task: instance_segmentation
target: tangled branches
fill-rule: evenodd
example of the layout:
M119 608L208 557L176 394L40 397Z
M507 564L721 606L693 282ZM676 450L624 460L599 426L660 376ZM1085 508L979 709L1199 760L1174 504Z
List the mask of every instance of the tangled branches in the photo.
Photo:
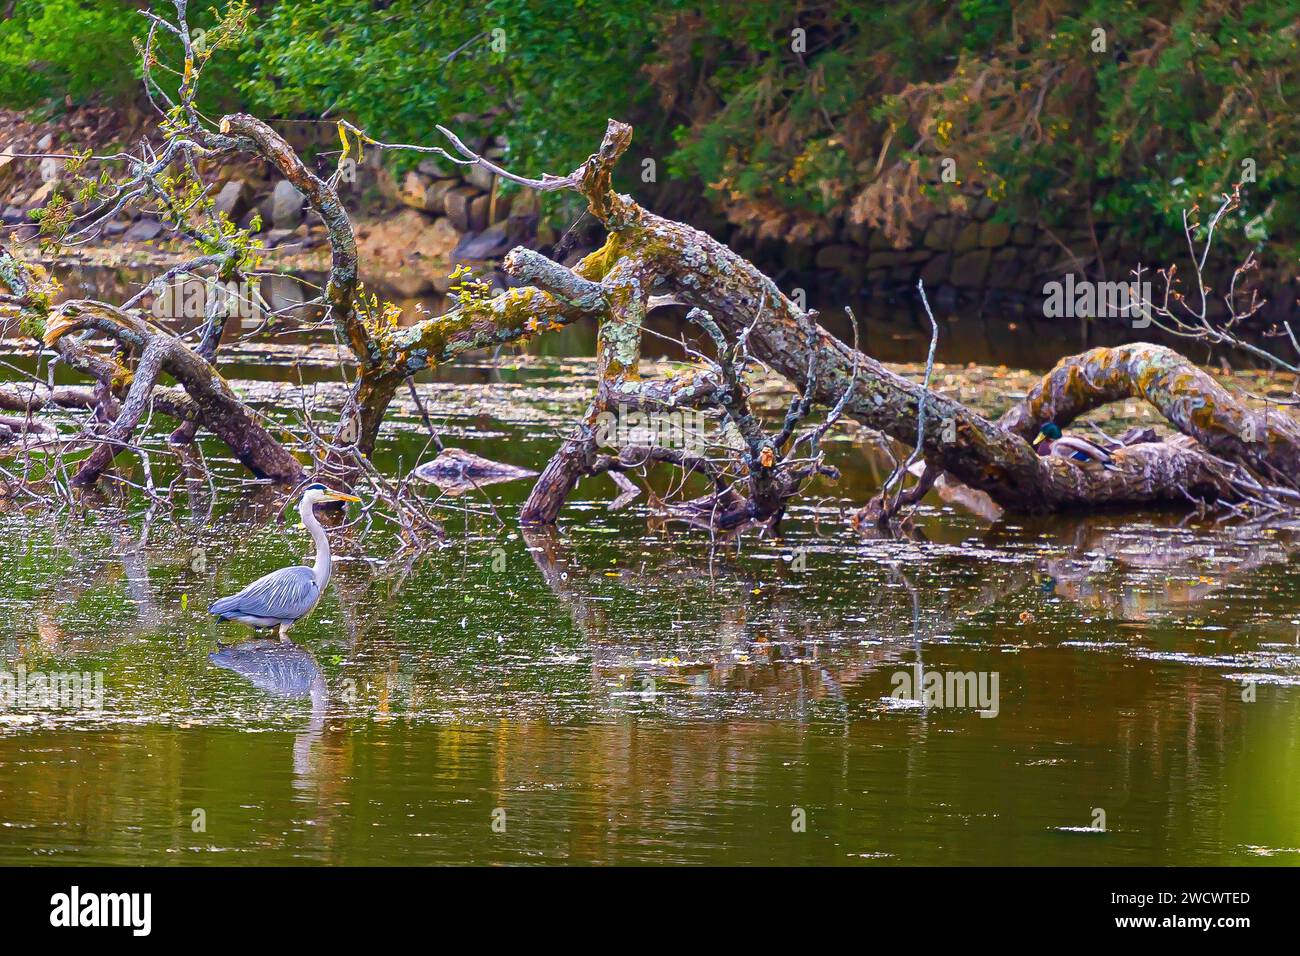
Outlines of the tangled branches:
M0 400L28 417L1 423L12 435L36 436L32 413L56 405L90 412L77 441L87 451L66 486L93 485L128 449L144 457L139 436L156 412L177 422L170 443L181 448L202 428L218 438L256 479L292 487L308 479L370 490L394 510L405 538L416 548L436 535L436 522L406 484L383 475L371 461L379 430L397 389L414 375L477 349L496 347L590 318L598 325L595 388L587 409L540 475L519 517L526 524L551 524L581 479L609 473L627 502L635 491L626 474L652 464L669 465L711 487L700 497L661 503L664 516L720 532L777 527L791 500L816 476L835 477L820 448L826 432L845 416L915 448L889 485L898 485L886 514L917 498L941 472L1019 511L1178 502L1289 507L1300 460L1300 426L1285 413L1257 413L1177 353L1148 344L1096 350L1065 360L999 423L898 374L858 350L835 338L750 263L699 230L654 214L612 189L612 170L631 143L631 127L610 119L598 150L566 176L521 177L479 155L441 126L458 158L540 191L576 191L608 233L604 245L570 268L522 246L509 253L503 267L518 285L496 295L464 295L445 314L402 325L395 305L360 296L357 245L334 176L317 175L269 124L243 113L207 121L193 100L212 46L196 47L185 23L185 0L175 0L177 22L153 16L142 54L147 89L161 116L162 143L129 155L78 158L77 164L118 161L128 168L125 179L86 181L76 205L59 204L41 221L47 244L82 241L128 203L148 203L197 253L155 279L194 274L214 283L234 280L259 302L260 251L252 237L214 209L199 161L245 153L261 158L297 189L327 229L332 261L322 293L308 304L353 360L345 400L328 416L304 415L300 439L287 438L238 396L220 372L227 308L214 297L194 342L154 323L140 307L144 291L119 305L86 299L59 302L56 280L0 247L0 302L44 351L92 381L90 389L31 388ZM1154 404L1185 439L1123 443L1113 448L1113 468L1094 472L1037 452L1028 441L1043 423L1062 425L1099 404L1135 396ZM665 300L682 305L713 347L692 374L645 382L640 372L645 316ZM658 414L684 408L704 409L721 422L721 439L697 452L609 437L600 422L627 409ZM797 393L775 431L754 412L746 377L759 364L791 381ZM177 38L185 61L174 97L153 76L160 33ZM379 143L346 122L343 133L383 149L445 150ZM213 44L238 33L243 18L237 6ZM921 482L905 493L902 474L924 460ZM816 404L829 411L823 422L800 431Z

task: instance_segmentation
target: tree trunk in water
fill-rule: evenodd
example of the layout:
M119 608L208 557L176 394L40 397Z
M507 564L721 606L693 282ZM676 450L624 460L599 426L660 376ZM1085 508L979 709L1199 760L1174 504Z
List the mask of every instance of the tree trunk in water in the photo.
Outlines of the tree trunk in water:
M659 217L613 191L594 192L601 184L584 183L583 192L611 234L596 270L586 261L586 277L599 282L619 272L637 280L624 290L641 303L641 315L652 289L709 312L732 342L744 335L751 353L802 390L808 386L809 352L817 354L813 399L832 407L853 383L843 411L868 427L911 445L916 439L919 406L924 395L928 412L920 446L926 461L1012 510L1029 511L1234 497L1235 468L1219 458L1249 467L1274 481L1292 482L1300 456L1300 427L1285 413L1256 414L1177 353L1144 343L1115 350L1097 349L1063 361L1016 413L997 424L955 401L905 379L808 321L808 317L752 264L699 230ZM1096 404L1134 395L1150 400L1178 430L1197 440L1140 444L1114 451L1114 470L1086 470L1060 458L1039 456L1028 440L1037 426L1050 419L1060 423ZM640 348L640 321L625 321L635 302L620 301L602 316L601 332L619 345L619 361L613 364L602 351L595 408L607 407L609 395L638 391L635 370ZM583 454L590 458L593 442L579 430L544 473L524 512L525 520L552 522L560 501L576 480ZM608 142L621 124L611 123Z
M155 339L147 345L136 368L130 388L117 418L102 437L100 442L88 458L83 462L72 479L72 484L84 487L94 483L131 438L149 402L150 396L161 370L163 355L161 340Z
M373 455L379 430L386 412L402 380L402 376L373 365L362 369L343 409L331 445L326 454L325 467L332 477L348 487L355 482L362 468L357 456L368 458Z
M520 520L526 524L553 524L564 502L582 477L589 473L597 447L595 423L600 413L617 409L620 392L635 392L639 382L640 340L648 296L644 295L646 277L644 267L634 259L625 259L601 277L600 286L606 306L598 332L597 349L597 392L581 423L547 465L521 511ZM595 264L589 263L579 268L590 274ZM600 254L608 255L609 247Z
M1006 413L998 424L1022 437L1031 438L1044 423L1053 422L1062 427L1079 416L1101 405L1133 398L1145 400L1158 410L1172 425L1218 456L1247 464L1253 470L1286 485L1294 485L1300 474L1300 424L1284 409L1254 410L1190 361L1167 347L1142 342L1109 348L1097 348L1062 360L1032 389L1023 402Z
M47 345L59 343L70 333L89 328L97 329L144 354L156 349L160 368L178 381L184 389L197 419L229 447L233 454L256 476L287 484L298 484L307 475L302 464L268 433L215 369L178 339L166 332L156 332L135 316L102 303L85 300L64 302L46 329L44 338Z

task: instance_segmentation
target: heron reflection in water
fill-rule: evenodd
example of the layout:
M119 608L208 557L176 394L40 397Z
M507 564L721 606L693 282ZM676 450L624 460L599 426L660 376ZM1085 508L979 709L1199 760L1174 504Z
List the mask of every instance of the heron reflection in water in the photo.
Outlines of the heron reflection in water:
M222 646L207 657L212 664L245 677L258 689L276 697L288 699L309 699L311 703L310 721L304 731L296 737L293 752L295 787L308 787L317 776L318 760L313 755L313 749L320 740L324 729L329 699L326 680L315 658L305 649L291 642L263 639L253 639L239 644Z

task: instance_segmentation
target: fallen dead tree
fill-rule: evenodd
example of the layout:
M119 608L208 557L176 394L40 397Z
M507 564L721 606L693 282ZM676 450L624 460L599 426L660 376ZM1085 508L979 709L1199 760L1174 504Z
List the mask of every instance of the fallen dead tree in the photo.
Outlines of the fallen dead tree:
M808 400L836 408L870 428L909 444L914 440L922 396L930 409L919 445L926 462L1017 511L1196 501L1237 501L1256 495L1273 503L1293 485L1300 432L1287 413L1256 414L1189 361L1167 349L1149 345L1094 351L1062 361L1063 372L1049 374L1030 398L1002 424L989 421L967 407L900 376L820 328L755 267L703 232L649 213L625 195L593 193L579 181L592 213L610 230L605 247L574 268L581 277L593 281L619 277L617 295L600 321L597 392L588 414L551 461L522 512L524 521L550 523L577 480L594 472L596 414L629 401L668 408L680 401L706 400L686 382L646 390L637 376L643 319L653 294L706 311L732 342L743 337L752 355L794 384ZM1115 449L1115 470L1086 471L1058 458L1039 456L1028 441L1046 420L1067 421L1099 403L1133 397L1146 398L1192 441L1148 442ZM1097 369L1106 387L1093 391L1094 405L1073 398L1080 368ZM625 149L631 130L611 121L603 149Z
M127 178L95 194L84 213L58 205L42 224L54 243L89 234L129 202L145 202L202 252L159 278L190 274L257 283L257 248L250 236L216 213L197 171L199 161L241 152L258 156L296 186L328 229L332 267L316 306L355 359L357 371L332 435L288 449L231 390L219 372L224 311L211 307L197 348L150 321L135 299L118 305L80 299L54 305L54 284L44 272L0 247L0 303L62 361L92 379L97 426L85 435L91 454L80 463L73 483L92 484L131 441L148 409L180 421L174 440L187 441L199 427L217 436L254 475L289 485L313 476L350 486L374 471L368 460L395 391L412 376L474 350L519 340L587 318L598 324L595 389L589 406L540 475L519 517L527 524L552 524L580 479L609 473L628 499L627 472L662 463L706 478L712 489L700 498L667 504L668 514L716 530L775 525L809 478L834 473L822 463L818 441L841 415L915 448L927 467L917 486L881 511L887 518L902 500L914 500L940 472L987 494L1006 509L1021 511L1195 502L1291 507L1300 455L1300 426L1283 410L1256 411L1186 359L1165 347L1141 344L1092 351L1062 360L1020 405L996 422L893 371L829 333L753 265L700 230L655 215L612 188L612 171L632 140L632 128L611 119L599 149L568 176L520 177L476 154L445 129L456 155L420 146L540 191L575 190L608 233L604 246L569 269L523 246L508 254L503 268L520 285L495 295L471 289L445 314L402 326L392 306L359 293L356 241L334 177L319 176L262 120L238 113L209 125L193 105L202 66L224 33L197 56L184 19L185 2L176 0L176 23L152 15L144 53L145 85L167 119L163 145L131 156L94 158L127 163ZM1114 469L1092 471L1036 452L1029 441L1044 422L1063 425L1100 404L1136 398L1150 402L1183 437L1114 446ZM725 437L700 456L655 446L611 445L597 426L602 416L630 409L662 413L685 407L710 409L722 421ZM713 347L698 371L663 381L643 382L640 369L645 317L663 301L685 305ZM758 362L786 378L798 391L783 424L769 431L749 407L745 369ZM173 36L184 53L183 82L173 99L152 79L159 33ZM32 412L60 399L31 390L27 404L9 394L4 407ZM830 411L823 425L797 432L815 405ZM342 123L342 137L390 150L353 126ZM83 332L101 333L114 345L109 355L90 347ZM62 396L84 407L85 391Z

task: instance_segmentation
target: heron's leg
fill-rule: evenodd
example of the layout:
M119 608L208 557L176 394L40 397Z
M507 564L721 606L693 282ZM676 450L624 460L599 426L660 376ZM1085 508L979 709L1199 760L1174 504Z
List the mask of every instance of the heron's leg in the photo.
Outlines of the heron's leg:
M289 630L293 622L286 621L279 624L279 632L281 641L286 642L290 642L290 639L288 635Z

